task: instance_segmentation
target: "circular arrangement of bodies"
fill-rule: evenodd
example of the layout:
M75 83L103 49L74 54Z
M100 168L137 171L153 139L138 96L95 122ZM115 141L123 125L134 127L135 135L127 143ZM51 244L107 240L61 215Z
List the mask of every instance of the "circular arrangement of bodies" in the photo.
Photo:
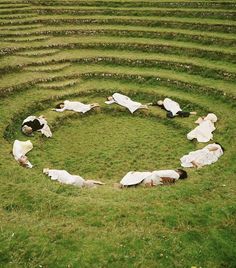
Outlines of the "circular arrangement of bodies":
M167 170L148 172L136 172L132 171L127 173L121 181L121 186L130 186L142 183L147 186L153 186L172 183L179 179L187 178L187 173L181 169L175 170ZM188 117L191 115L196 115L196 112L183 112L178 103L168 98L151 103L145 104L141 104L122 94L118 93L114 93L113 95L107 98L108 99L105 103L109 105L115 103L126 108L133 114L136 110L148 110L148 106L158 106L167 111L167 117L172 118L176 116L184 117ZM201 167L216 162L223 153L222 147L218 144L210 144L201 149L184 156L180 159L182 167ZM199 119L195 122L200 125L187 134L187 138L191 140L195 138L201 142L207 142L211 140L213 136L212 133L215 129L214 124L217 120L216 114L210 113L206 116L197 118ZM73 175L73 176L64 170L51 170L45 167L44 173L49 175L53 180L57 180L62 183L80 186L92 186L104 184L102 182L91 180L88 182L77 175ZM29 116L22 122L22 132L26 135L33 135L33 131L39 131L48 138L53 136L46 120L43 116L37 117L33 116ZM79 102L66 100L64 102L57 104L56 108L51 110L58 112L63 112L67 110L81 113L85 113L93 109L100 109L100 105L98 103L86 104ZM33 148L31 141L23 142L16 140L13 146L13 154L16 160L23 166L32 168L33 166L26 157L26 153ZM136 139L140 135L145 127L143 129L139 124L138 126ZM158 162L158 158L153 155L153 159ZM158 154L161 155L161 149L159 148ZM109 126L107 126L104 131L108 131ZM143 145L137 145L138 148ZM100 148L106 152L106 149ZM82 164L84 162L82 158L81 160ZM154 143L152 147L156 147ZM149 141L148 146L151 145ZM112 138L116 141L115 137ZM96 133L94 135L96 138Z
M235 1L197 0L124 1L26 0L2 0L0 4L1 24L0 108L1 150L1 208L2 266L31 267L235 267L235 248L232 236L235 231L235 132L235 87L236 77L235 58L236 32L235 15L236 8ZM103 102L120 102L118 92L136 102L128 109L114 103L108 104ZM188 178L180 182L180 176L178 168L187 172ZM217 117L217 122L206 120L207 115L214 113ZM227 149L222 157L222 147L215 140ZM171 187L151 187L165 184ZM84 188L97 186L96 190ZM173 111L165 110L169 105Z

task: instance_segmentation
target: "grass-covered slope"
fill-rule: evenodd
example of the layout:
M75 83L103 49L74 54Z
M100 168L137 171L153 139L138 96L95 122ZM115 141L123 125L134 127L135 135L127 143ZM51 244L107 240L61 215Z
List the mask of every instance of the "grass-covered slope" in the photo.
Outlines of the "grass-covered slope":
M236 154L235 150L236 116L236 49L236 1L190 1L185 0L137 1L17 0L1 0L0 5L0 148L1 152L0 171L1 224L0 233L0 267L188 267L236 267L235 235L235 204ZM132 115L121 107L104 105L105 98L114 92L120 92L144 103L168 96L178 101L184 109L195 110L202 116L210 111L216 113L219 119L213 140L219 142L226 148L225 154L213 165L196 170L188 169L189 178L168 187L145 188L141 187L119 190L112 186L131 170L174 169L180 167L179 158L190 151L201 148L205 145L187 141L186 135L194 126L195 117L167 119L163 110L152 107L147 115L139 112ZM10 153L14 139L27 140L20 132L21 121L30 114L46 116L53 131L53 139L46 139L37 134L31 138L34 148L28 155L30 160L35 166L31 170L20 167ZM95 189L83 189L57 184L41 173L44 167L63 169L86 178L99 179L105 182L105 186ZM101 103L101 112L93 111L83 115L68 112L60 114L51 111L55 104L66 99Z

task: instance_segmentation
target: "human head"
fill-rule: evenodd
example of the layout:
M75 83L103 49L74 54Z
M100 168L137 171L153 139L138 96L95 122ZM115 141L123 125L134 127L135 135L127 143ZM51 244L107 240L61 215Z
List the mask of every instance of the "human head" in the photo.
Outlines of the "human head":
M44 168L43 171L44 174L48 174L49 172L49 168Z
M109 101L113 100L113 97L112 96L108 96L107 99Z
M163 105L163 101L162 100L158 100L157 103L158 106L162 106Z
M179 179L186 179L188 177L187 172L181 169L177 169L176 172L180 175Z
M22 132L26 135L28 136L32 136L32 132L33 132L32 128L26 125L25 124L22 128Z
M26 167L28 166L28 160L27 156L23 155L18 159L18 163L19 162L21 166Z
M60 103L56 105L56 109L60 109L64 108L64 102L62 103Z

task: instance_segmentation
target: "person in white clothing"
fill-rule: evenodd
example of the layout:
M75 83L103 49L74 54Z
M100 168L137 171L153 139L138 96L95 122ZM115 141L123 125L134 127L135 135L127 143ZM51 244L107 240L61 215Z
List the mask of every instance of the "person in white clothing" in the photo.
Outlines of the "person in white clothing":
M91 110L92 109L98 108L101 106L98 103L86 104L76 101L72 101L66 100L62 103L58 103L60 104L56 105L56 109L53 109L54 111L59 112L64 112L66 110L72 111L76 112L85 113Z
M132 113L139 109L148 109L148 107L149 106L145 105L140 104L142 103L136 102L132 100L128 97L122 94L118 93L115 93L111 96L107 97L107 101L104 103L108 104L112 104L115 103L120 105L121 106L125 107Z
M212 143L214 144L209 144L202 149L191 152L187 155L184 155L184 156L180 158L182 168L183 167L193 167L200 168L204 166L205 165L209 165L216 162L220 156L222 156L224 152L224 148L218 143Z
M189 117L191 115L196 115L196 112L193 111L193 112L182 111L179 104L171 99L169 98L165 98L164 100L160 100L151 104L154 106L158 106L167 111L166 117L173 118L177 116L184 117Z
M15 160L19 162L20 164L21 165L25 167L32 168L33 166L29 161L26 155L31 149L32 151L33 146L30 140L24 141L15 140L13 144L13 148L12 152L15 159Z
M207 116L203 117L199 117L198 120L197 120L194 122L200 125L198 126L187 134L187 139L192 140L196 138L198 142L207 142L214 138L212 132L216 129L214 125L215 122L217 122L217 117L215 114L211 113L210 112Z
M22 123L21 129L24 134L28 136L33 136L33 132L35 131L39 131L44 135L47 137L52 137L52 133L48 125L46 118L42 115L38 117L34 116L28 116Z
M100 181L92 180L85 180L81 177L77 175L72 175L65 170L57 170L45 168L44 170L43 168L43 173L51 177L51 180L56 180L63 184L68 184L73 185L79 187L94 187L97 185L101 185L105 184Z
M152 187L152 186L163 185L173 183L177 180L179 179L183 179L187 178L187 172L181 169L176 169L178 170L162 170L150 172L137 172L133 171L129 172L124 176L120 182L120 186L123 187L135 186L136 185L141 184Z

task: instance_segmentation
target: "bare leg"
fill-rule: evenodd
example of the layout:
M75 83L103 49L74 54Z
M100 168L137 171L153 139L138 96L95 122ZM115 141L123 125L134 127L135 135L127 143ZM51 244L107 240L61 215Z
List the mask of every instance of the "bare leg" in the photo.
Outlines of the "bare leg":
M140 111L142 113L146 115L149 113L149 109L147 105L144 105L140 106L141 107L137 110L135 111Z
M144 105L140 106L139 110L140 109L149 109L147 105Z
M99 113L101 110L102 109L98 106L91 108L97 113Z
M117 189L121 189L125 187L121 184L119 183L114 183L113 187Z

